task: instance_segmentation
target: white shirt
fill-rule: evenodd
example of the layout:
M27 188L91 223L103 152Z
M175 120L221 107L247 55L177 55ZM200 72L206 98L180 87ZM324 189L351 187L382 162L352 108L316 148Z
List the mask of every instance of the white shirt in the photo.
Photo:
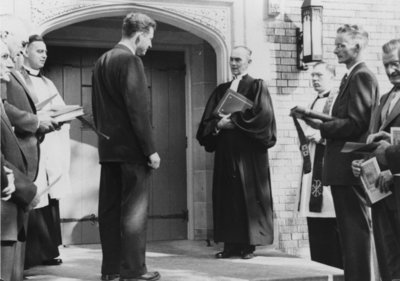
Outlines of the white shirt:
M247 73L243 73L243 74L238 75L234 77L230 86L230 90L231 89L236 92L237 92L238 87L239 83L243 77L243 76L247 75Z

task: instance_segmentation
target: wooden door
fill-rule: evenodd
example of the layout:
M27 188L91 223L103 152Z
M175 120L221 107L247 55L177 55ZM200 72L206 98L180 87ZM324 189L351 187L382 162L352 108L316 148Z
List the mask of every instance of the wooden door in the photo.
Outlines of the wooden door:
M171 240L187 238L186 167L185 93L185 77L184 56L183 52L151 51L144 58L144 63L149 85L149 91L151 95L152 113L152 124L155 130L156 146L162 160L160 169L154 171L148 182L150 193L150 198L148 232L148 240ZM72 121L71 126L71 189L71 193L65 198L60 201L64 244L99 243L99 238L97 220L98 195L100 172L97 150L97 137L88 127L84 126L78 121ZM91 116L91 78L93 66L98 57L107 50L88 48L55 47L49 47L49 57L46 68L46 75L53 80L67 104L81 104L87 114Z

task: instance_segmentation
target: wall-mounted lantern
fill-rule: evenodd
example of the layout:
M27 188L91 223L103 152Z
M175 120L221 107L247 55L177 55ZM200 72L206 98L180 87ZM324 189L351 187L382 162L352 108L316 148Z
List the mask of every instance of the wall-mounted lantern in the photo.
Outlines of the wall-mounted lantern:
M321 0L304 0L301 9L302 27L302 31L298 28L296 29L297 43L297 65L298 69L303 70L307 69L306 63L311 62L321 61L323 56L322 38L323 22L323 6Z

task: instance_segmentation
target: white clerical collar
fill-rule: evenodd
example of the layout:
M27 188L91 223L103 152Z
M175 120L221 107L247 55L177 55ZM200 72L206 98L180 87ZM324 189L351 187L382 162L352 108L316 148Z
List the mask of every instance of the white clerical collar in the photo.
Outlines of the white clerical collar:
M35 76L39 76L40 69L36 69L38 70L32 68L25 65L22 66L27 70L27 71L30 75Z
M362 61L360 61L358 62L351 67L351 68L347 70L346 74L348 75L346 76L349 76L353 69L358 65L364 62Z
M120 44L126 47L131 51L133 55L136 55L136 53L134 49L128 44L124 42L121 41L117 44Z
M235 76L233 76L234 81L236 79L241 80L246 74L247 76L247 73L243 73Z

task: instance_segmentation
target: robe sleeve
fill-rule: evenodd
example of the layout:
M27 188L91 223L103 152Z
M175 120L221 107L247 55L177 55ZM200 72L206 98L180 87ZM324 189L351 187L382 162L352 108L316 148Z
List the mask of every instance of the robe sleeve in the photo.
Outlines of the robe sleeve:
M220 118L214 114L214 110L218 103L220 98L219 94L221 91L221 86L218 86L211 95L208 101L199 126L196 136L196 138L199 142L201 146L204 146L207 152L214 152L216 145L218 136L215 132L218 121L219 122Z
M249 137L257 141L267 149L275 145L276 141L276 124L273 107L272 100L266 85L263 80L260 79L255 81L252 89L255 94L254 103L254 107L243 112L236 112L231 115L231 119L236 126L236 127Z

